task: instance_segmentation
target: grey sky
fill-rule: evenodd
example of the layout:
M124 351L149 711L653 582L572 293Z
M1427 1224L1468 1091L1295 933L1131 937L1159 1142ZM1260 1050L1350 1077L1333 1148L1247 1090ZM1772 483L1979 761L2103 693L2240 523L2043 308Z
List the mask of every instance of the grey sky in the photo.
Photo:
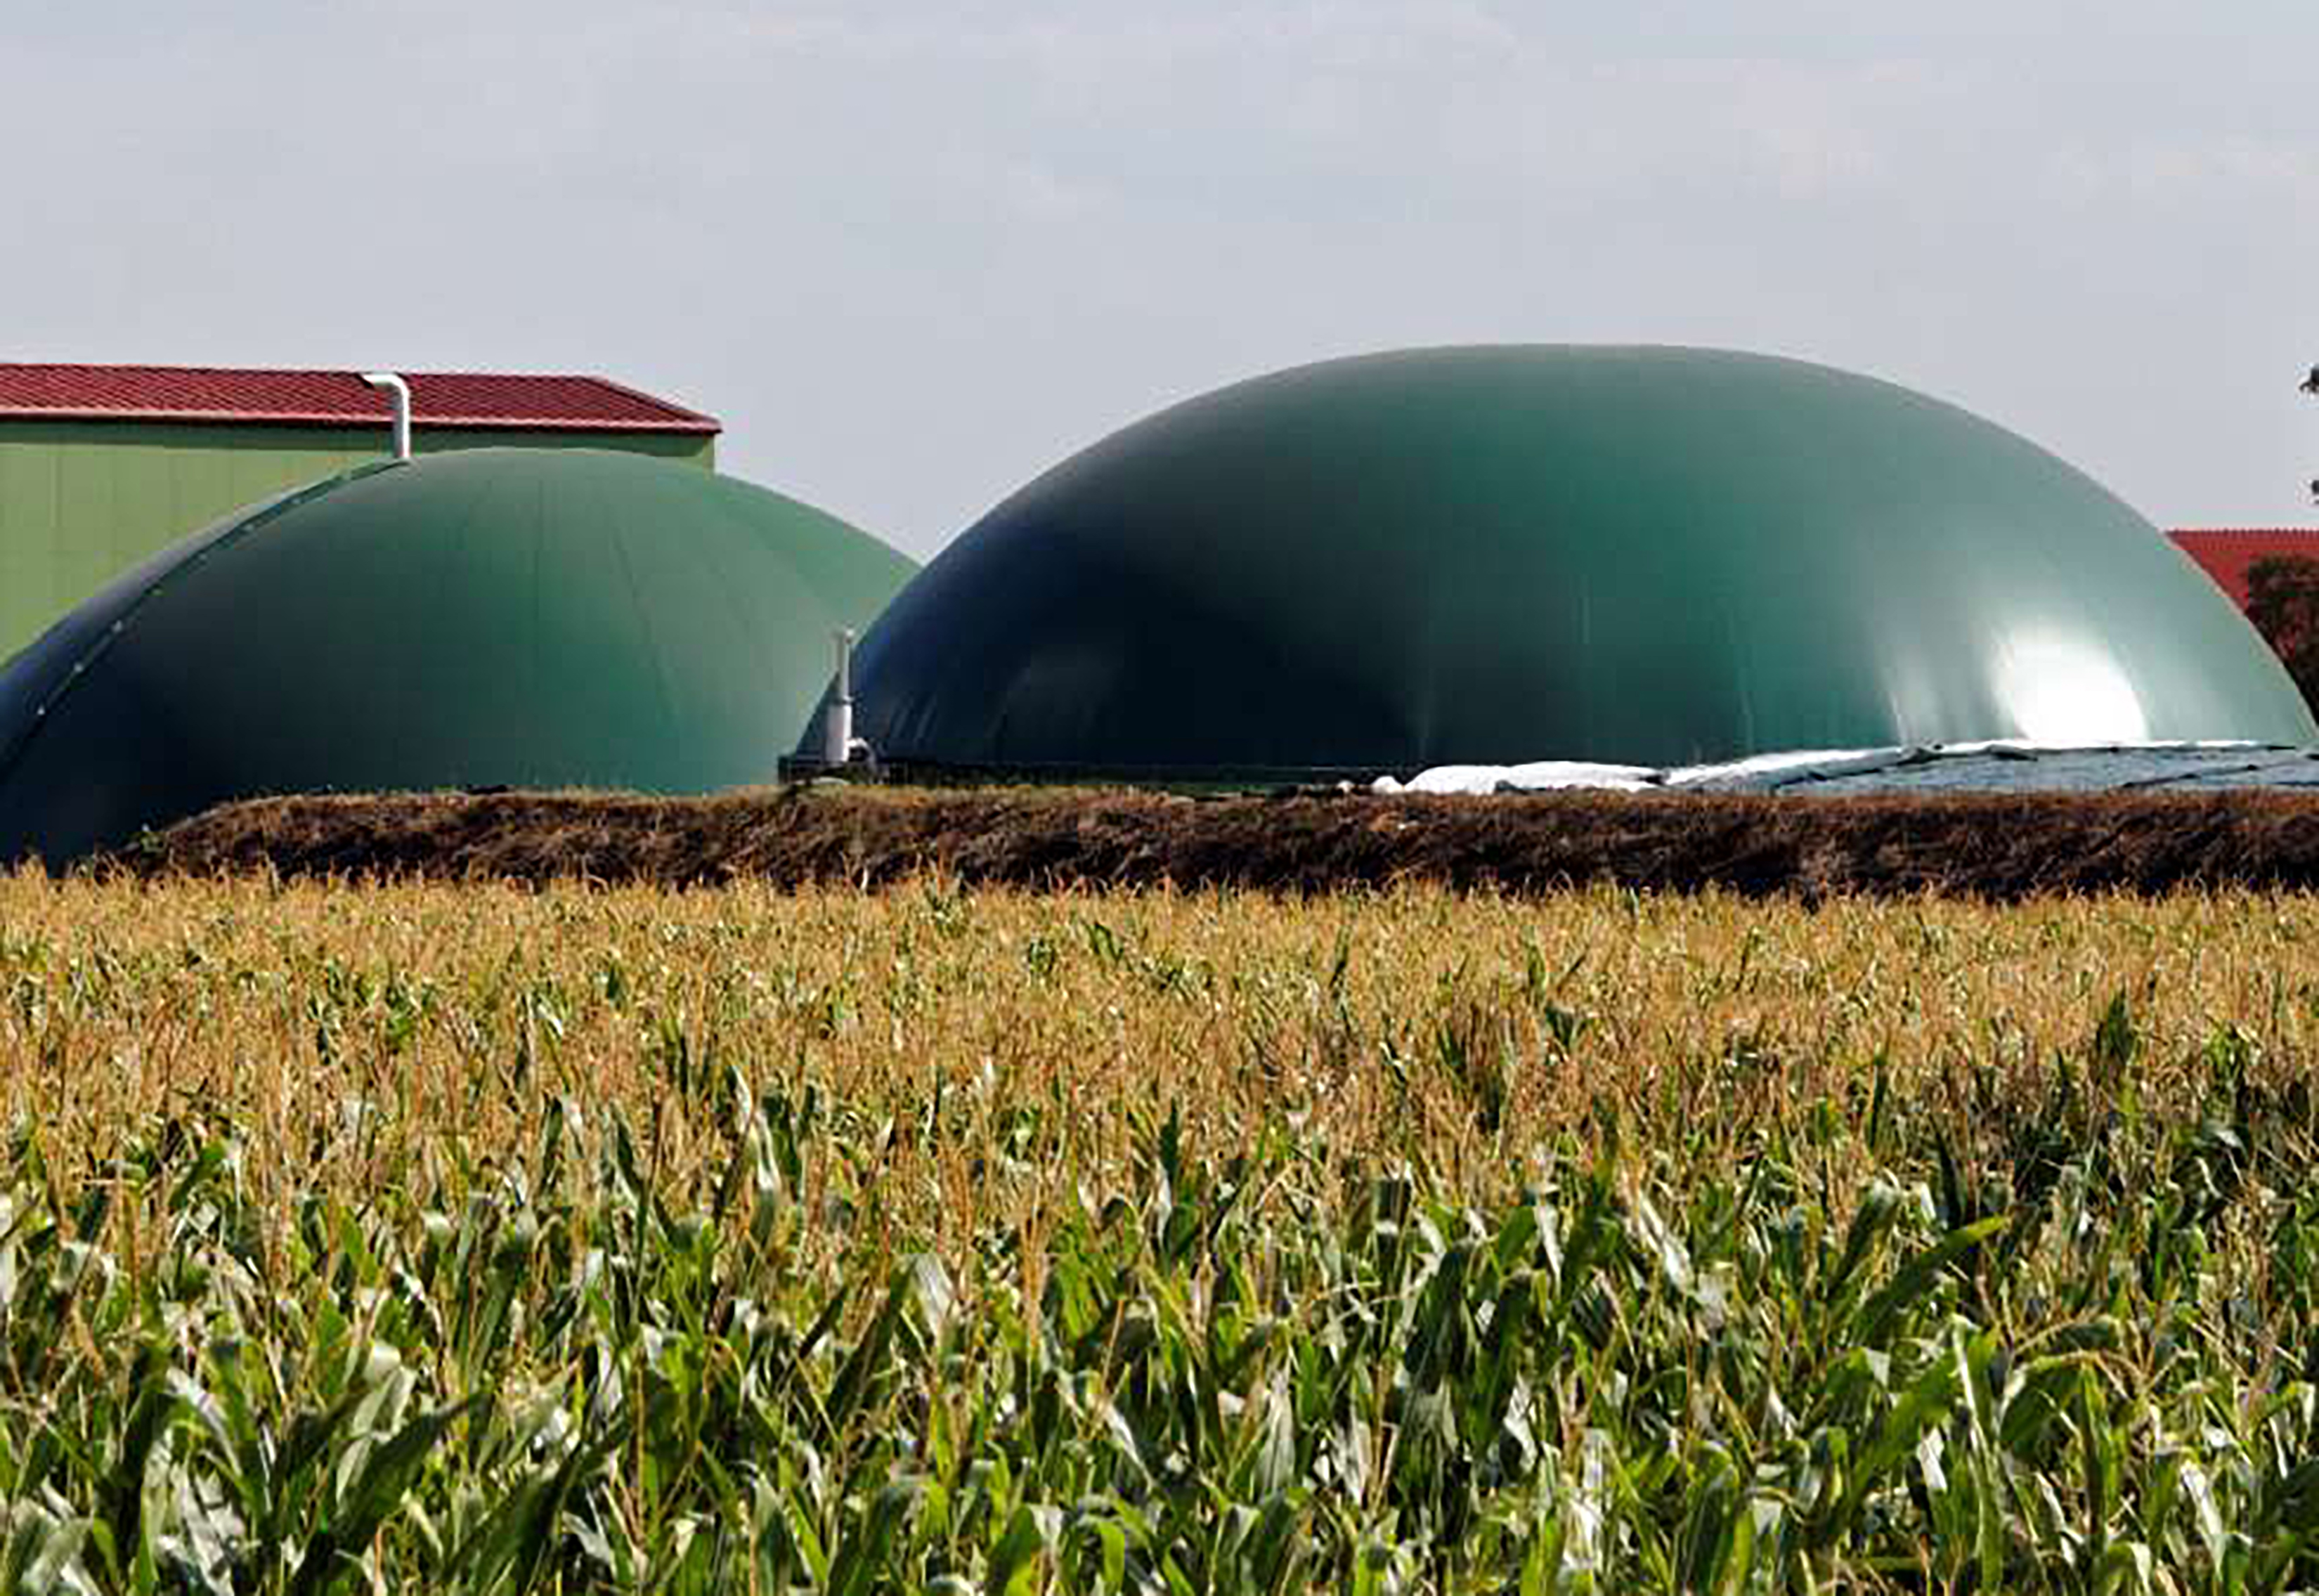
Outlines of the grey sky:
M465 3L0 4L0 131L11 191L0 212L0 358L603 371L720 414L726 469L824 506L924 555L1036 471L1161 403L1288 363L1412 343L1538 340L1690 342L1787 352L1873 373L1951 398L2054 447L2164 524L2309 522L2300 482L2319 473L2319 406L2293 389L2319 352L2319 0L1761 4L1109 4Z

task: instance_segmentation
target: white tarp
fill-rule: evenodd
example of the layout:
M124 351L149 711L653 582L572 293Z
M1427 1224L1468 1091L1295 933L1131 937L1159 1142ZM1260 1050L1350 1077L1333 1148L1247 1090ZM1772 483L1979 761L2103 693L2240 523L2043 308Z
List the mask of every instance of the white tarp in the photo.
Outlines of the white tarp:
M2024 739L1997 739L1945 744L1801 751L1761 754L1727 762L1665 768L1576 761L1541 761L1505 765L1447 765L1426 770L1404 783L1386 775L1375 780L1370 790L1382 795L1407 793L1467 796L1575 789L1625 791L1713 787L1765 790L1801 781L1826 780L1945 762L1997 759L2027 760L2067 754L2200 753L2260 750L2269 745L2247 742L2221 741L2081 744L2044 744Z
M1584 762L1548 761L1509 766L1482 765L1449 765L1426 770L1404 785L1389 776L1378 778L1372 789L1384 794L1405 792L1446 795L1485 795L1498 792L1591 789L1612 790L1643 790L1661 783L1662 773L1653 768Z

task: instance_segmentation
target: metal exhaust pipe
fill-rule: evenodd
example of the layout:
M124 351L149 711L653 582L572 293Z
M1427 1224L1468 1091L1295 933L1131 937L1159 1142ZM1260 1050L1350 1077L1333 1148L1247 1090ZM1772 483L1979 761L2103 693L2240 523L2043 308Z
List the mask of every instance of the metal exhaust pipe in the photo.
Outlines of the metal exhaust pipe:
M858 753L874 761L874 753L867 741L853 735L853 699L851 681L851 651L856 636L851 628L838 628L834 634L835 651L835 681L825 720L824 764L835 768L848 765Z
M411 400L409 386L403 378L393 372L362 373L361 380L371 387L389 392L393 401L393 458L399 462L408 462L411 457Z

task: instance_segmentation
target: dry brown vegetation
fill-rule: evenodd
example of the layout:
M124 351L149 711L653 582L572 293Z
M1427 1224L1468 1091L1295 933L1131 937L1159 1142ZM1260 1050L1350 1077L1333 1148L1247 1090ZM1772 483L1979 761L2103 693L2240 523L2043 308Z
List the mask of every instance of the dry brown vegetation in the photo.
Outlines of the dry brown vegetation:
M1137 1122L1182 1105L1187 1135L1217 1148L1268 1122L1357 1163L1410 1159L1463 1197L1493 1198L1520 1183L1528 1152L1588 1132L1607 1104L1637 1126L1704 1130L1703 1156L1732 1159L1799 1105L1856 1098L1882 1068L1892 1095L1977 1138L2046 1089L2053 1059L2084 1048L2114 998L2130 1004L2142 1038L2143 1101L2166 1101L2170 1074L2221 1028L2242 1031L2269 1059L2307 1059L2319 1018L2319 903L2232 892L1992 907L1936 899L1750 904L1721 893L1655 897L1604 888L1539 900L1416 887L1306 902L1247 894L965 892L943 877L883 892L744 884L711 891L408 884L356 891L240 879L156 889L126 879L51 882L28 872L0 885L0 1116L36 1120L62 1171L87 1168L131 1120L178 1109L250 1127L248 1178L260 1194L303 1185L318 1161L354 1186L402 1155L354 1135L360 1104L383 1104L428 1158L494 1166L535 1147L547 1106L617 1107L654 1130L652 1158L684 1190L720 1159L726 1074L817 1087L860 1121L858 1181L919 1223L967 1230L994 1205L1033 1221L1054 1171L1124 1168Z
M698 799L551 794L291 798L229 805L123 852L122 863L146 873L268 870L295 876L563 879L691 885L741 879L880 885L937 869L969 885L1231 888L1309 892L1416 880L1533 893L1602 880L1652 891L1719 888L1750 896L1938 891L2009 900L2043 893L2171 890L2187 886L2319 887L2319 798L2290 792L1862 797L1567 794L1472 799L1326 795L1196 798L1131 791L1048 789L941 792L799 787Z

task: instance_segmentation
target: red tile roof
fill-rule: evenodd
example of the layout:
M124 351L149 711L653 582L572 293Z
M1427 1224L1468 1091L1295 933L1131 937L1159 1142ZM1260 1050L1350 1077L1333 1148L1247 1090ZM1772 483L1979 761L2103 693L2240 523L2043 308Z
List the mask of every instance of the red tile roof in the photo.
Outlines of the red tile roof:
M384 425L392 415L388 396L365 384L356 372L0 363L0 419L155 419L358 426ZM419 425L714 434L722 430L719 421L598 376L402 373L411 390L414 421Z
M2242 609L2248 602L2247 573L2253 562L2267 555L2278 555L2319 558L2319 528L2273 527L2269 528L2197 528L2170 530L2168 536L2221 586Z

